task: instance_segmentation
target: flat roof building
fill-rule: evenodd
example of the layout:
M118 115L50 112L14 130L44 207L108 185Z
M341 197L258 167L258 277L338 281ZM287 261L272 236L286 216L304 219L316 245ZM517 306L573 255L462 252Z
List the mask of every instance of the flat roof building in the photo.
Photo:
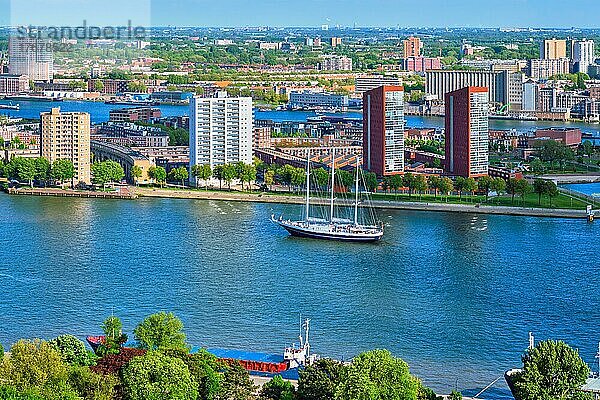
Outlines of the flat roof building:
M53 55L52 43L49 39L43 38L15 35L9 36L9 73L17 75L27 75L32 81L49 81L53 79L54 60Z
M381 86L363 93L363 164L366 170L373 172L380 176L399 174L404 172L405 123L404 114L404 88L400 86Z
M90 114L82 112L69 112L61 113L59 108L52 108L50 112L41 113L41 150L40 155L45 158L51 163L60 159L66 159L72 161L74 168L75 174L72 184L83 182L87 184L91 183L90 162L91 164L90 145Z
M449 175L467 177L480 177L488 174L488 143L489 139L488 114L489 110L488 95L488 89L484 87L474 87L470 86L446 94L445 103L445 148L446 170Z
M420 57L423 46L422 42L421 42L420 38L411 36L403 41L403 58L405 59L411 57Z
M556 39L547 39L543 41L540 46L540 59L544 59L548 60L565 58L567 57L566 50L566 40L562 39Z

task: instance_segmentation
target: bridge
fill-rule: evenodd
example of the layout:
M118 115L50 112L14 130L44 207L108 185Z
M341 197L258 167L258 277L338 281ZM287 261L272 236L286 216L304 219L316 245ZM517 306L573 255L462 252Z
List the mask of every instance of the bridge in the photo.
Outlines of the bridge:
M123 168L125 173L125 177L128 182L132 184L136 183L136 182L131 173L133 166L139 166L142 171L142 176L137 181L137 183L145 184L151 183L148 173L149 168L153 165L148 158L136 150L115 144L95 140L91 140L90 145L91 152L93 155L93 161L102 161L111 160L120 164Z

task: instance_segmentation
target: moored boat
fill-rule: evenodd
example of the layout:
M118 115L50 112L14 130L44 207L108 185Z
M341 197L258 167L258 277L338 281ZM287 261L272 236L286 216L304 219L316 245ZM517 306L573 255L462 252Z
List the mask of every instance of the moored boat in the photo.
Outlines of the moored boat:
M292 236L315 239L330 240L349 242L374 242L379 241L384 235L383 224L379 223L363 224L359 223L359 180L360 164L357 156L356 165L354 211L354 216L353 220L347 219L336 218L335 213L335 150L332 150L332 159L330 189L330 210L328 219L316 218L311 217L310 212L310 151L308 150L306 174L306 191L305 218L302 220L283 219L283 215L276 219L275 215L271 215L271 221L283 228Z

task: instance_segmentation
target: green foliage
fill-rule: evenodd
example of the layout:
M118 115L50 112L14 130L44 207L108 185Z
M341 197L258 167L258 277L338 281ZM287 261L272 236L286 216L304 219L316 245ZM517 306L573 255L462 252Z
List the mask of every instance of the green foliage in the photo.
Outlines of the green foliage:
M70 368L68 375L68 383L84 400L113 400L116 394L116 387L119 383L118 377L111 375L102 375L94 373L88 367L76 366Z
M489 194L489 193L492 188L493 182L493 178L490 177L486 175L487 176L480 177L477 183L479 190L484 192L486 197L486 201L487 201Z
M35 178L39 181L45 182L50 178L50 174L51 168L49 161L45 158L41 157L37 157L34 162L35 166Z
M134 179L136 183L142 176L143 174L142 168L138 165L134 165L131 169L131 175Z
M277 375L268 382L263 385L260 392L260 399L269 400L293 400L295 396L295 389L293 385L288 381L284 381L281 376Z
M172 169L173 170L169 171L168 178L171 181L175 181L180 182L183 187L184 185L185 180L187 180L189 176L187 168L183 166Z
M0 374L3 378L4 382L14 387L19 391L42 388L54 382L64 381L67 376L67 367L62 360L60 353L56 350L55 346L47 342L38 339L34 340L20 340L13 345L10 350L11 356L5 358L0 366Z
M251 400L255 398L254 393L257 391L255 386L250 378L248 371L243 368L239 363L235 363L227 368L224 373L221 387L222 389L215 398L217 400Z
M523 365L523 370L516 378L515 387L519 397L523 400L559 400L582 399L591 399L593 395L583 394L578 390L586 381L590 372L589 368L579 355L577 350L573 349L564 342L548 340L539 342L533 349L529 349L522 357Z
M318 187L322 188L327 184L329 176L329 174L323 167L319 167L311 172L311 173L313 177L313 182L315 182Z
M61 356L62 360L69 365L80 366L94 365L96 359L95 355L87 350L84 343L73 335L62 335L48 342L54 346Z
M343 364L337 361L330 359L321 359L312 364L299 372L299 377L297 397L301 400L330 400L334 398L338 387L344 380L346 376L347 367Z
M506 182L504 179L497 177L492 180L491 188L497 195L501 195L506 189Z
M461 392L457 391L458 390L453 390L450 395L449 398L451 400L462 400L463 397Z
M416 379L410 375L408 366L403 360L396 358L387 350L374 350L357 355L349 367L347 377L337 389L335 399L340 400L381 400L394 399L401 400L416 399L418 385Z
M345 170L339 169L338 168L335 172L336 183L341 186L345 188L346 190L350 189L353 185L355 181L353 174Z
M74 165L71 160L63 159L57 159L52 163L51 172L51 177L61 182L62 183L69 180L73 179L75 175Z
M98 354L102 355L111 354L118 354L122 345L127 341L127 335L123 334L122 329L122 322L117 316L109 316L103 321L102 327L106 341L98 348Z
M0 343L0 364L3 361L4 357L4 348Z
M154 182L159 184L161 186L166 182L167 176L166 170L163 167L159 166L154 166L154 165L148 168L148 175L150 179L154 180Z
M217 396L221 389L221 385L222 377L220 372L223 368L214 355L203 349L193 354L188 354L187 351L174 349L163 350L163 354L181 359L185 363L198 387L199 399L212 400Z
M213 173L209 164L206 164L202 165L196 165L192 166L192 174L196 179L205 181L206 185L208 183L207 182L211 177Z
M35 179L37 170L36 169L36 164L34 159L21 157L14 157L5 167L5 172L9 178L16 179L20 181L27 182L33 187L33 180Z
M183 331L183 322L172 313L159 312L146 317L134 330L135 339L139 342L139 348L150 350L163 349L183 349L187 350L186 337Z
M228 188L231 189L231 182L236 178L237 174L237 170L234 164L225 164L223 167L222 172L223 180L228 184Z
M371 172L365 172L363 175L364 182L366 187L366 190L370 192L374 192L377 188L378 184L378 180L376 174Z
M143 356L133 358L125 367L122 372L122 378L123 390L128 400L196 400L198 396L197 385L184 362L180 359L164 355L159 352L149 352Z
M121 165L117 162L110 160L106 160L108 161L99 162L92 164L91 170L92 176L92 180L94 184L103 186L110 182L119 182L124 176L124 171Z

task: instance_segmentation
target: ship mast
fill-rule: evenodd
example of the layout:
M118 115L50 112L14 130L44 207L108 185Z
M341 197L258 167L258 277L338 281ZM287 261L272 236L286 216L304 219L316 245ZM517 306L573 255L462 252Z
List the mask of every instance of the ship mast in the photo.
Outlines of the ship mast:
M307 149L307 159L306 180L306 203L305 208L306 206L305 215L305 220L308 224L309 223L309 219L310 199L310 151L311 150Z
M354 225L357 226L358 224L358 212L359 192L359 156L357 156L356 171L355 193L355 197L354 218Z
M332 148L332 154L331 175L331 189L330 210L330 222L333 222L334 216L334 195L335 173L335 148Z

